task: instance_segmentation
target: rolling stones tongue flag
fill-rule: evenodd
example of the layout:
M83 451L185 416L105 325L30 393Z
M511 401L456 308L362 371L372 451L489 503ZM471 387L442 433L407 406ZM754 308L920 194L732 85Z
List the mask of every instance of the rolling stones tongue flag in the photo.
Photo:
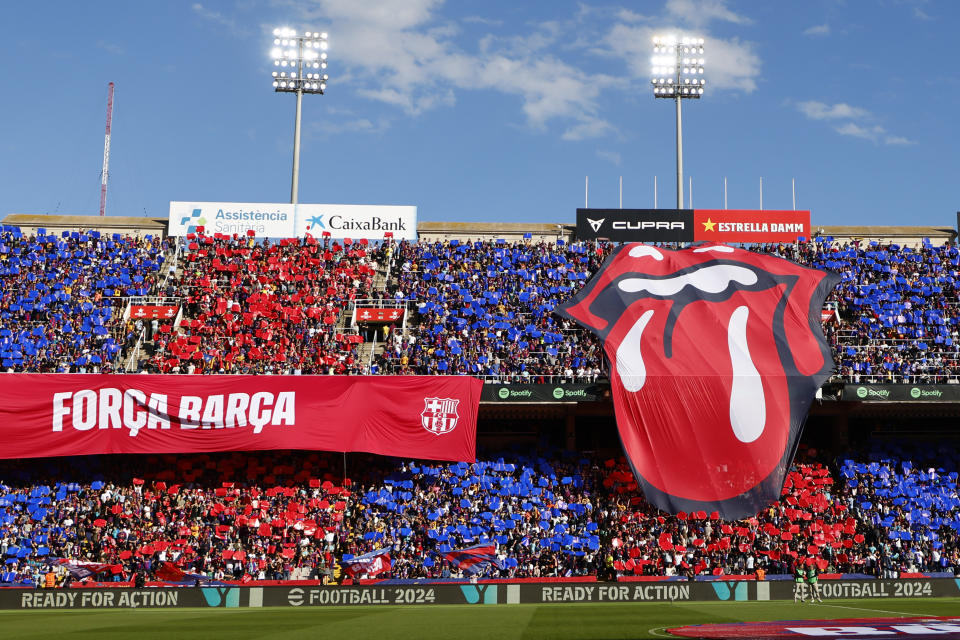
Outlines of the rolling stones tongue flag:
M579 293L555 311L589 329L604 341L620 437L638 482L649 502L668 512L718 511L725 520L753 516L763 507L777 500L814 394L834 369L832 355L819 322L824 299L840 279L834 274L801 266L788 260L721 245L701 245L677 252L641 244L628 244L618 248Z

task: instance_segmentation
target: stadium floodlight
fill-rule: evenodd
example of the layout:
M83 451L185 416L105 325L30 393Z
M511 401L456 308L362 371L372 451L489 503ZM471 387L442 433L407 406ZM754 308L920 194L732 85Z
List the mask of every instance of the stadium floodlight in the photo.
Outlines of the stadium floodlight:
M295 122L293 170L291 192L291 203L296 204L298 199L299 162L302 98L304 94L325 94L328 77L325 71L327 67L327 33L308 31L301 33L285 27L273 29L273 47L270 53L273 60L272 85L276 92L295 93L297 97Z
M683 209L682 119L681 114L681 100L686 99L699 99L704 93L705 84L704 73L704 39L695 37L668 35L653 37L654 52L651 68L651 82L655 98L674 99L676 106L676 147L677 169L677 209Z

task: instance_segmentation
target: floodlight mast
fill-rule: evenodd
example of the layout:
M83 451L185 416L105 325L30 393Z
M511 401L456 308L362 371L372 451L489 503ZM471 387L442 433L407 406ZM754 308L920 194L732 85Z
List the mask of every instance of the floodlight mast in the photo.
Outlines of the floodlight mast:
M296 204L298 200L299 166L302 100L304 94L324 94L328 75L322 72L327 66L327 33L306 31L302 35L289 28L278 28L273 30L274 40L274 47L271 52L274 64L279 69L272 72L272 82L275 92L295 93L297 97L296 105L291 193L291 203Z
M670 35L653 37L655 55L652 59L652 84L655 98L668 98L676 100L676 149L677 171L677 209L683 209L682 113L681 99L698 99L703 95L705 83L703 66L704 38L680 37Z

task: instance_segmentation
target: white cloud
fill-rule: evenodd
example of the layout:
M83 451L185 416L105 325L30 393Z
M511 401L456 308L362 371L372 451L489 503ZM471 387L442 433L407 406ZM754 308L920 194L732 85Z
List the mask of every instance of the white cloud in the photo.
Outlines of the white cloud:
M733 12L726 5L726 0L668 0L666 4L666 11L670 16L694 27L701 28L713 21L731 22L735 24L748 25L753 22L750 18Z
M463 17L462 22L470 24L479 24L487 26L500 26L503 24L503 20L491 19L479 16L468 16L464 18Z
M96 46L114 55L124 55L124 49L120 46L114 43L107 42L99 39Z
M883 127L878 125L868 126L863 126L853 123L847 123L835 129L838 133L871 141L877 144L892 145L910 145L915 143L905 137L892 135Z
M835 127L836 131L842 135L856 137L871 140L875 140L884 133L884 129L879 126L867 127L851 122Z
M820 25L811 26L803 31L803 35L808 36L826 36L831 33L831 29L829 25L825 23Z
M345 120L325 119L315 127L326 134L361 133L378 134L384 132L390 127L390 121L384 118L380 118L375 121L365 118L354 118Z
M565 139L576 140L604 135L612 130L612 126L600 117L598 97L603 90L619 85L617 79L601 74L590 74L563 61L548 50L561 35L562 27L555 23L543 23L530 35L508 38L484 37L476 54L466 50L454 39L458 33L455 24L443 20L436 15L443 0L316 0L310 1L276 0L315 25L330 24L331 76L336 77L338 65L350 74L350 83L361 96L396 106L414 116L437 107L455 105L458 90L490 90L520 97L527 124L542 131L553 120L566 122Z
M622 161L621 155L619 152L603 150L597 150L596 155L600 158L608 161L617 166L620 166Z
M868 118L872 115L868 110L843 103L838 103L831 105L817 101L805 101L797 104L797 108L806 116L811 119L817 120L832 119L857 119Z
M909 145L916 144L915 142L901 136L886 136L883 141L885 145Z
M628 9L620 9L616 14L617 19L621 21L630 23L643 22L651 19L650 16L637 13Z
M210 9L199 3L195 3L191 5L191 10L203 19L216 23L229 29L232 34L239 36L243 36L248 35L248 31L244 28L238 25L235 20L217 11Z
M834 130L841 135L867 140L876 144L891 145L909 145L915 143L905 137L891 134L882 126L876 123L876 118L870 111L844 103L837 103L832 105L818 101L806 101L797 103L797 109L811 120L847 121L834 125Z
M589 118L566 130L562 135L562 140L572 141L576 141L601 137L614 131L613 125L603 120L596 118Z

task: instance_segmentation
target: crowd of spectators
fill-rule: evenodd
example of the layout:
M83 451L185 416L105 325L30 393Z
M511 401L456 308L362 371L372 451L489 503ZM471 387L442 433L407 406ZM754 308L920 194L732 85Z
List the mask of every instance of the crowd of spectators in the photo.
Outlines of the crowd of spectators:
M164 264L174 243L91 231L25 235L13 226L0 229L0 363L5 371L111 372L143 334L143 327L121 318L130 296L164 296L182 302L181 321L147 324L148 345L133 368L148 372L199 373L469 374L508 382L566 381L591 382L603 376L603 356L595 336L552 314L553 308L578 290L598 269L614 246L607 243L508 241L376 242L304 238L272 242L248 236L192 234L182 242L177 264ZM843 278L828 303L837 312L824 324L838 363L837 376L849 382L956 382L960 374L958 347L960 252L953 246L841 243L820 236L809 242L752 247L818 268L834 270ZM362 326L359 333L343 328L349 301L369 298L408 306L405 328L385 326L372 369L358 359L358 343L372 337L374 325Z
M236 453L182 456L109 456L96 460L69 458L47 461L42 475L54 478L81 477L83 482L14 482L6 478L0 484L0 554L4 559L0 582L21 582L31 579L54 557L119 566L122 572L97 576L101 581L124 580L137 573L153 574L161 563L169 562L188 572L225 580L258 579L264 580L319 579L330 574L350 494L350 480L337 480L328 467L333 457L315 453L261 454ZM32 478L38 475L32 465L6 462L3 469L14 478ZM103 469L92 474L106 479L88 479L93 469Z
M948 567L960 567L960 495L958 491L958 474L960 455L955 447L944 443L874 441L867 455L857 460L847 458L842 461L838 475L844 484L844 502L871 536L870 552L860 559L874 572L890 577L899 572L941 571Z
M602 353L593 335L551 314L554 307L574 293L595 273L614 246L606 243L556 242L449 242L400 243L392 257L389 297L415 304L418 315L410 331L392 333L378 362L379 372L420 374L469 374L509 381L528 381L540 379L593 380L602 374ZM836 354L838 377L853 382L956 382L960 373L960 354L957 347L960 304L956 287L960 272L960 252L950 244L934 247L927 241L916 247L868 242L841 243L819 236L812 241L755 246L751 249L784 257L812 267L833 270L841 275L841 283L828 299L830 310L824 328Z
M934 247L926 240L916 247L870 242L838 243L829 238L815 238L814 241L776 247L775 251L804 264L837 272L842 279L831 299L836 302L840 323L828 323L827 327L834 347L839 376L851 382L956 383L960 374L960 354L957 346L960 321L960 298L957 287L960 276L960 252L952 243Z
M341 463L339 455L304 452L280 452L79 458L3 463L0 486L0 583L28 582L54 557L119 565L123 572L99 578L123 580L138 572L152 575L163 562L216 579L332 579L342 558L388 548L393 570L379 578L447 578L467 575L444 558L442 553L481 543L495 544L498 558L478 574L487 577L570 577L596 575L608 561L618 575L675 576L789 574L797 558L814 557L824 571L886 576L903 573L960 571L960 530L955 449L932 471L895 457L872 463L866 454L840 463L837 477L805 449L788 475L780 501L749 519L728 523L707 512L668 515L653 509L642 497L624 460L549 450L534 456L515 454L482 458L475 464L401 461L357 454Z
M17 227L3 227L0 231L0 368L8 372L110 372L131 340L122 316L128 297L149 295L156 289L160 270L165 258L166 244L149 235L139 238L117 234L107 235L96 231L49 233L42 229L32 235L24 235Z
M449 242L400 243L391 257L391 281L388 292L396 300L417 305L416 329L403 335L393 332L378 362L379 370L390 373L413 374L469 374L507 382L566 381L591 382L601 376L602 356L599 343L591 334L552 314L554 307L577 291L600 266L611 248L608 244L524 242Z
M875 575L960 570L960 508L957 453L887 445L838 463L834 472L813 452L803 454L789 474L781 501L744 522L723 522L704 512L666 516L645 503L624 460L548 451L486 458L472 465L365 459L358 474L337 473L331 455L312 453L234 454L76 459L0 464L0 582L30 581L49 558L62 557L121 565L123 574L153 573L161 562L222 579L315 579L329 575L340 558L389 547L395 578L462 576L441 554L481 542L495 543L499 559L483 575L506 577L585 576L609 561L620 575L789 573L797 557L814 555L826 570ZM551 313L590 278L613 248L605 243L477 242L368 243L309 238L271 242L248 236L192 235L181 245L177 264L168 263L176 242L88 232L26 234L0 227L0 363L5 372L109 372L139 337L139 328L121 318L130 297L163 295L180 301L181 321L158 323L140 370L161 373L360 374L368 371L357 355L362 336L344 329L345 311L351 300L375 298L415 310L404 331L392 327L371 374L472 374L500 381L591 382L603 375L601 349L595 338ZM839 273L843 279L828 301L837 314L824 325L836 355L839 376L854 382L947 382L960 375L955 342L960 317L956 288L960 254L954 247L841 244L820 237L813 241L754 248ZM385 272L391 274L384 289L376 284Z
M144 370L162 373L289 374L356 374L364 371L356 348L362 337L337 329L349 301L372 297L374 278L385 257L386 246L347 239L340 242L309 237L271 242L250 236L189 234L181 260L181 273L171 280L171 288L182 298L184 318L176 329L165 323L154 337L154 350Z

